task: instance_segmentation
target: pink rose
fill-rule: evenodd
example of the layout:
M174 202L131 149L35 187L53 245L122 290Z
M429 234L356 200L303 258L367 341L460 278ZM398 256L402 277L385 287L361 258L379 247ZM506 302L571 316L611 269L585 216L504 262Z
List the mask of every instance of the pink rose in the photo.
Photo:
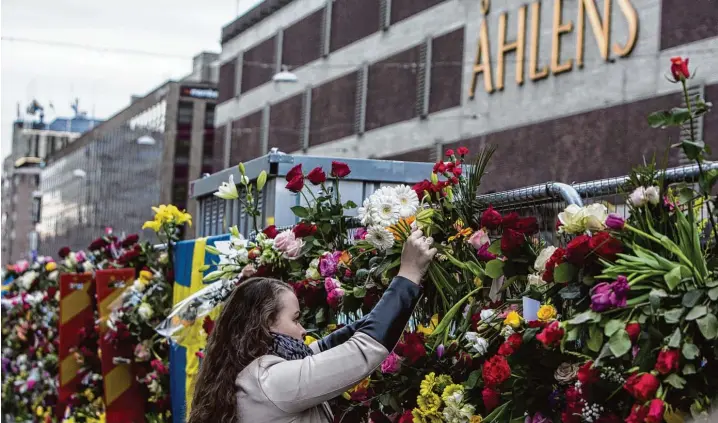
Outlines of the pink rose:
M295 239L294 243L290 244L287 249L284 253L284 257L291 260L299 258L301 255L302 250L305 244L305 242L301 239Z
M399 356L395 353L391 352L387 358L382 362L381 367L381 372L385 374L392 374L398 372L400 368L401 364L401 360Z
M32 379L30 379L29 381L28 379L26 386L28 390L32 390L34 387L36 383L36 380Z
M329 293L337 289L341 288L341 283L336 279L330 277L326 277L328 278L325 278L325 290L328 294Z
M468 241L477 251L481 249L481 247L485 245L490 244L490 240L487 234L483 230L475 231Z
M344 290L341 288L336 288L328 293L327 298L327 302L334 310L338 309L342 299L344 295Z
M280 233L275 237L274 241L274 245L275 249L282 252L286 252L287 248L296 241L296 236L291 230L287 230Z

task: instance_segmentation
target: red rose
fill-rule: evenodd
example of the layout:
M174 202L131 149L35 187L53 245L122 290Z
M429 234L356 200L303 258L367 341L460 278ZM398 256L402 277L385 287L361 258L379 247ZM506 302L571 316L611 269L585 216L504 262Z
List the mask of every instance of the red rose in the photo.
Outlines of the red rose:
M584 266L587 262L587 257L592 250L590 245L591 239L588 235L581 235L576 237L569 242L566 248L566 261L577 266Z
M482 213L481 218L481 223L480 221L481 226L491 230L498 228L501 224L502 220L501 214L494 210L492 206L488 206L490 207Z
M626 423L644 423L648 413L648 408L639 404L635 404L632 408L629 416L625 420Z
M457 166L453 168L452 173L457 177L461 175L462 173L462 168Z
M504 222L503 224L504 228L508 228L513 229L526 235L532 235L538 232L539 229L537 221L535 217L528 217L524 218L519 218L509 223L513 226L507 226L506 222L506 218L504 218Z
M349 166L343 162L333 161L332 164L331 176L342 178L347 176L351 173Z
M465 156L469 154L469 149L466 147L465 147L461 146L463 147L458 147L457 150L458 155L463 156Z
M88 246L88 250L94 251L95 250L99 250L108 245L108 242L102 237L96 239Z
M553 321L539 333L536 337L545 347L549 348L560 344L564 334L564 329L560 328L560 325L558 321Z
M516 227L517 223L520 218L519 214L515 212L511 212L502 217L501 226L505 229L516 229Z
M508 356L514 354L520 347L522 343L522 335L517 333L513 333L515 334L510 335L506 341L501 345L497 353L501 355Z
M292 230L295 236L301 238L310 236L314 235L317 231L317 226L313 224L302 222L294 227Z
M413 423L414 421L413 417L412 410L406 410L401 416L398 421L398 423Z
M461 367L464 368L472 368L473 366L473 359L470 354L467 353L463 351L459 351L456 356L456 364Z
M680 356L680 352L676 349L670 349L666 350L660 350L655 367L655 370L664 375L666 375L678 369L679 365Z
M564 262L566 251L562 248L558 248L552 255L548 261L547 260L546 269L542 277L543 280L547 282L553 282L554 278L553 274L556 267Z
M689 58L684 59L680 57L672 57L670 70L676 82L686 79L690 78L690 72L688 66L689 62Z
M481 318L480 313L475 313L470 317L471 325L471 329L474 331L476 331L478 327L478 325L481 321Z
M641 402L645 402L653 398L660 384L659 380L655 376L650 373L645 373L641 374L635 374L629 377L624 385L624 389Z
M209 316L206 316L204 320L202 325L203 329L206 333L209 336L214 328L215 324L215 320L214 322Z
M295 166L286 174L285 178L287 182L289 182L296 178L296 177L301 176L303 177L302 165L300 164Z
M157 373L162 374L168 374L169 372L167 368L161 360L157 359L153 360L152 359L151 365L152 367Z
M453 156L454 154L454 150L450 149L447 149L445 153L446 156L449 157Z
M500 401L500 393L492 388L486 387L482 390L482 397L485 408L488 413L495 409L499 405Z
M508 363L504 357L500 355L496 355L487 360L483 365L482 374L486 386L491 387L497 386L505 381L510 377L511 371Z
M268 238L273 239L277 236L279 232L276 227L275 225L271 225L267 227L262 231Z
M591 250L597 255L609 261L614 261L619 253L623 251L621 242L617 239L613 237L607 232L598 232L591 238L590 245Z
M125 239L121 242L122 247L128 247L133 245L137 243L140 237L136 234L132 234L125 237Z
M65 246L66 247L62 247L58 252L58 255L59 257L64 259L65 258L69 255L71 251L69 247Z
M304 180L302 175L299 175L295 177L286 185L286 189L287 189L292 192L297 193L298 193L303 189L304 185Z
M639 337L641 332L641 328L639 323L634 322L626 325L625 329L627 333L628 333L631 340L631 342L635 344Z
M539 321L540 320L536 320L532 321L529 321L528 323L528 327L531 328L542 328L546 327L547 323Z
M505 229L502 236L501 241L501 250L504 255L509 256L514 253L522 247L526 240L525 235L520 232L516 231L512 229Z
M436 162L433 168L433 173L440 174L442 174L446 172L447 168L444 162L443 161L440 161Z
M593 364L593 361L588 361L583 365L579 368L577 376L582 385L589 385L598 382L600 378L600 372L598 369L592 368Z
M404 333L403 340L398 343L394 350L395 353L405 358L409 364L413 364L426 355L426 350L424 344L424 339L423 334L414 332L410 333Z
M648 408L648 412L644 422L648 423L659 423L663 422L663 417L665 409L665 404L663 400L659 399L653 399L650 403Z
M320 166L319 166L311 170L307 176L307 178L313 185L318 185L325 182L326 180L326 174Z

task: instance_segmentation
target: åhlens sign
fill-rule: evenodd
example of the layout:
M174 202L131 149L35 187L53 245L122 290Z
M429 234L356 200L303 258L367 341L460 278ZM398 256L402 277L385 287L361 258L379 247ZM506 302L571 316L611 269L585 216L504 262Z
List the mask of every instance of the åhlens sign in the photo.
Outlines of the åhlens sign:
M490 0L481 0L480 6L483 17L480 25L477 52L469 93L470 98L474 98L480 77L483 77L484 90L490 94L495 90L503 90L505 81L506 53L515 52L516 83L521 86L525 79L526 68L528 64L528 77L533 81L545 79L550 73L556 75L571 71L575 63L576 67L582 68L584 63L584 52L586 41L586 27L590 26L603 60L609 62L611 53L619 57L624 57L630 54L636 44L639 26L638 16L635 8L630 0L603 0L603 18L595 5L602 0L544 0L543 4L552 4L553 10L551 59L548 65L542 64L539 55L541 1L537 0L530 4L521 6L518 10L517 34L514 41L508 41L507 28L508 12L503 12L499 16L496 75L495 80L492 73L491 54L487 17L490 7ZM628 34L625 40L616 40L611 47L611 11L615 2L627 22ZM563 13L564 5L567 1L578 2L578 11L575 27L573 20L566 18ZM573 57L568 53L561 50L562 38L572 35L576 38L576 47ZM527 40L527 18L530 14L530 27ZM529 48L527 61L526 52Z

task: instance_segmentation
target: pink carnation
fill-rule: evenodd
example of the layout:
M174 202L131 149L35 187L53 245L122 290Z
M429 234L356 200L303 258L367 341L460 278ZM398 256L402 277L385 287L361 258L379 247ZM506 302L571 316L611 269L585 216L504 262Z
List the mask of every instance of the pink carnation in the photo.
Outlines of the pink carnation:
M382 362L381 367L381 372L385 374L392 374L398 372L400 368L401 364L401 359L395 352L391 352L387 358Z

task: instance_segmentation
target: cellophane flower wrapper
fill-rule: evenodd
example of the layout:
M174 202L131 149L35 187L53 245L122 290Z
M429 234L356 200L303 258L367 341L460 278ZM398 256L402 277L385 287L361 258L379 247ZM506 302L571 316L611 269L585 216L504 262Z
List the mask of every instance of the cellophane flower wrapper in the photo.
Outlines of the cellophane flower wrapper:
M194 324L197 320L202 319L218 307L225 303L238 283L237 279L231 280L222 280L206 287L192 295L175 305L168 317L159 325L156 328L157 333L172 340L173 341L180 344L186 335L184 329Z

